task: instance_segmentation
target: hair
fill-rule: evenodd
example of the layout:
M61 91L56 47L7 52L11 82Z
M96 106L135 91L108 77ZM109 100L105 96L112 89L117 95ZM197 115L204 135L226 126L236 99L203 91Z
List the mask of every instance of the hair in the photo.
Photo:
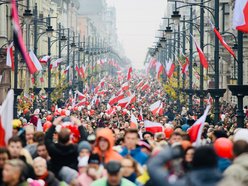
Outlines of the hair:
M130 133L133 134L137 134L138 139L139 137L138 130L134 128L129 128L125 130L125 135L124 136L125 138L126 134Z
M133 165L134 171L136 173L137 177L141 175L141 173L138 166L139 166L137 162L133 159L131 155L127 155L123 158L126 159L127 159L131 161Z
M154 137L154 134L148 131L144 132L142 135L143 140L145 138L143 137L147 134L148 134L152 137Z
M45 146L45 143L44 142L40 142L37 144L37 148L40 146Z
M37 143L41 142L45 142L44 141L45 134L42 132L36 132L35 131L34 136L33 138L34 142L39 142Z
M9 165L19 170L20 172L20 176L19 181L21 181L21 182L26 180L28 176L28 171L27 167L23 161L19 159L13 159L11 160L7 160L5 163L5 165Z
M193 167L196 169L203 168L212 168L217 167L217 156L212 146L202 146L198 148L195 151L192 163L193 163Z
M3 147L0 147L0 154L7 154L8 158L9 160L10 158L10 154L7 148Z
M239 141L234 142L233 147L233 152L235 156L238 156L242 154L243 153L247 153L248 151L248 144L247 142L242 140L237 140Z
M15 143L20 142L22 146L22 141L18 136L15 136L11 137L8 141L8 145L10 145L10 143Z
M45 159L39 156L37 157L33 160L33 164L36 164L34 163L38 161L44 163L42 164L46 166L44 167L47 167L47 163Z
M60 132L58 134L58 142L64 144L68 143L70 139L70 133L68 129L64 128L62 128Z

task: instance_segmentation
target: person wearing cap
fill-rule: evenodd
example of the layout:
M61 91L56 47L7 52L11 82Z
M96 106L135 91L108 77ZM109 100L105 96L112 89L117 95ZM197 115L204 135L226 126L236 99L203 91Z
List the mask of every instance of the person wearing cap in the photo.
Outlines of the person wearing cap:
M111 162L107 163L105 167L107 171L107 177L100 179L97 180L92 183L91 186L135 186L135 184L130 181L122 176L121 167L121 163L117 161L109 161Z
M103 177L104 176L106 176L106 172L104 171L104 167L101 165L100 158L97 154L91 154L89 158L87 163L86 170L85 172L80 174L76 181L78 183L82 186L87 186L91 185L92 182Z
M95 145L94 153L96 153L99 155L100 159L103 164L107 163L111 160L115 160L118 161L122 160L122 156L120 154L113 150L114 142L114 136L112 130L108 129L109 128L105 128L103 129L99 129L97 132L96 144Z
M91 144L87 141L83 141L78 144L78 148L79 158L82 158L88 156L88 158L90 154L92 149L91 146Z
M233 148L234 159L233 164L228 167L224 172L224 174L226 177L230 177L237 182L242 182L243 185L248 185L248 140L248 129L238 129L238 130L235 134L233 140L234 141Z

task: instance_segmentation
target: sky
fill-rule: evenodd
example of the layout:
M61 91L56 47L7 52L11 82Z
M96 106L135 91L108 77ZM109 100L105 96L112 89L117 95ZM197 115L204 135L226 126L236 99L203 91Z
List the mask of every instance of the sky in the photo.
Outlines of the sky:
M148 47L152 46L155 39L156 30L158 30L159 26L162 22L162 17L164 17L166 4L166 0L107 0L108 5L116 7L117 21L116 19L117 25L117 31L119 40L124 48L126 56L131 59L133 68L140 69L144 68L144 61L147 53Z

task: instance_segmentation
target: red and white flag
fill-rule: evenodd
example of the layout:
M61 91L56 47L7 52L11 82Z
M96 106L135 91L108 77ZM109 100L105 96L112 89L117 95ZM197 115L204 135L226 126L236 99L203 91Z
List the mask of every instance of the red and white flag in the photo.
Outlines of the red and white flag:
M188 72L189 66L189 61L188 57L184 58L186 59L186 61L182 66L182 73L185 74Z
M128 97L124 98L118 101L118 106L122 107L123 108L127 107L130 101L130 99L131 98Z
M154 134L158 132L163 132L163 128L162 124L156 122L148 121L150 120L145 120L144 122L144 126L146 130L146 131L151 132Z
M163 69L164 69L163 65L159 62L157 62L156 66L156 70L157 76L156 74L157 79L159 79L161 74L163 73Z
M23 58L26 63L31 74L34 74L37 70L28 53L28 51L25 45L22 34L22 30L20 26L19 19L18 11L17 8L16 4L16 0L11 0L11 7L12 15L12 19L14 34L14 44L16 48L18 48Z
M69 71L70 67L70 65L66 67L64 71L64 75L65 74Z
M150 106L149 108L150 110L153 114L154 115L156 115L160 107L161 103L161 101L159 100L157 101L151 105Z
M46 64L51 57L47 55L45 56L43 56L40 60L39 59L40 63Z
M38 59L32 50L30 50L29 55L36 69L36 71L41 71L42 69L42 67Z
M13 48L13 42L11 42L9 46L7 48L7 53L6 62L6 66L8 66L12 68L13 71L14 69L14 63Z
M129 86L128 82L124 82L126 83L122 84L121 88L124 92L125 91L129 89Z
M109 103L110 107L111 106L118 102L118 96L117 98L114 94L110 99L108 103ZM124 96L124 95L123 94L123 96Z
M136 101L136 97L135 93L130 96L129 97L130 99L129 104L135 103Z
M144 91L148 89L149 87L149 83L147 81L141 88L142 91Z
M76 91L77 96L78 94L78 99L81 100L87 97L82 93L78 91Z
M0 147L8 145L7 144L9 139L12 135L12 126L13 114L14 96L14 92L11 88L8 93L7 96L2 105L0 108Z
M248 0L236 0L235 3L233 15L233 27L238 30L242 32L248 33Z
M191 36L193 39L197 50L200 61L203 67L207 69L208 67L208 62L202 50L198 45L194 37L191 35Z
M131 66L128 70L127 79L128 82L131 78L132 68Z
M210 20L209 21L211 26L216 36L219 40L220 42L227 51L235 58L236 58L236 57L234 52L229 45L225 42L223 38L219 32Z
M164 114L163 103L161 103L157 112L157 114L159 114L161 116Z
M209 105L208 105L205 110L203 115L192 125L188 131L188 133L190 137L190 139L192 143L194 142L197 144L195 145L200 145L201 137L203 130L205 122L207 116L211 106Z
M136 85L136 89L138 89L142 87L144 83L144 81L142 80Z
M137 118L133 115L135 114L131 113L130 127L131 128L138 128L138 123Z
M139 121L143 121L144 120L143 115L142 108L140 109L139 118L138 116Z
M170 78L171 78L175 69L175 65L170 58L167 62L166 60L166 73L169 79Z

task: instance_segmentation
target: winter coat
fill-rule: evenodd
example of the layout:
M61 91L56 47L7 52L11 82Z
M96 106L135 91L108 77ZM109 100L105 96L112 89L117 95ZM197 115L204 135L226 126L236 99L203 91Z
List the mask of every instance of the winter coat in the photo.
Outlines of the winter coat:
M165 170L164 165L168 162L174 158L172 150L168 147L163 150L156 156L151 159L148 163L148 171L152 181L154 185L165 186L217 186L217 184L221 181L222 177L221 173L217 168L208 168L192 170L192 171L187 173L186 175L172 183L170 182L169 181L169 172Z
M37 179L41 179L45 181L45 186L59 186L60 184L59 180L58 180L52 172L48 171L46 175L43 177L37 177Z
M144 152L142 152L140 147L136 147L136 148L130 151L125 147L124 147L121 152L120 154L124 157L127 155L131 155L132 158L136 160L139 164L143 165L147 162L148 158L148 154L147 156Z
M72 144L66 145L59 143L54 143L53 140L53 135L55 131L55 127L54 125L50 127L46 133L45 138L45 144L51 159L49 163L51 170L55 175L57 177L60 170L63 166L67 166L73 169L77 170L78 161L77 156L78 158L78 145L76 144ZM83 126L79 126L78 128L81 136L81 140L86 140L87 136L87 134Z
M238 181L243 183L244 185L248 185L248 153L243 153L234 159L233 164L228 167L224 172L224 175L228 177L232 177L232 179L236 180L238 183Z
M107 128L102 128L104 129L99 129L97 132L96 143L94 151L94 153L96 153L98 154L100 158L103 163L107 163L112 160L114 160L119 161L123 159L121 155L115 151L113 150L114 142L114 138L113 134L111 130ZM99 146L99 139L101 138L105 138L108 142L109 143L109 147L107 151L103 153L100 149Z
M107 182L107 178L103 178L98 180L97 180L92 183L91 186L108 186ZM121 184L118 186L136 186L135 184L128 180L124 178L121 179Z

